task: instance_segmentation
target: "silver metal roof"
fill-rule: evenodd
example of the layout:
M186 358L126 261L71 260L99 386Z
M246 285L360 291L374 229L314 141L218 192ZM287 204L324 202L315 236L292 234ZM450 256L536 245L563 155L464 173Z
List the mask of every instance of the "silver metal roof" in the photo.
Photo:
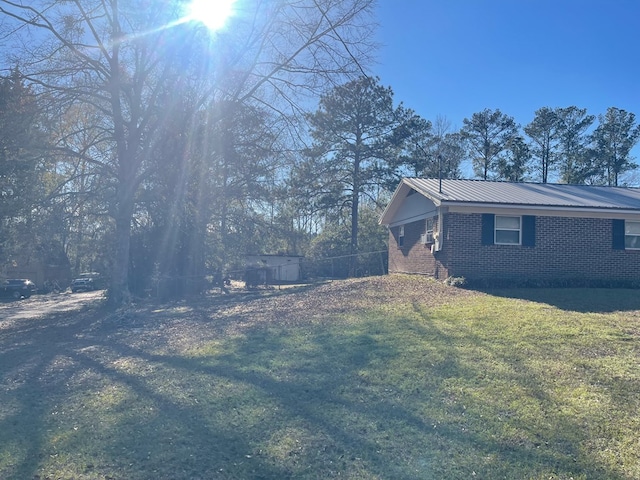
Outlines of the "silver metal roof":
M406 178L401 182L429 198L437 204L462 203L525 206L531 207L536 206L567 208L588 208L603 209L640 210L640 189L636 188L556 184L518 183L474 180L442 180L442 188L440 193L438 179Z

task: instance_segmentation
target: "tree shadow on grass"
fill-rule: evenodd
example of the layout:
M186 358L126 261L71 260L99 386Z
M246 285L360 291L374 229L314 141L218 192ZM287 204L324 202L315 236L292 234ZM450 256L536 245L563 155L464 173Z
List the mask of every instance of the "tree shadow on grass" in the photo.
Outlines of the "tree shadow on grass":
M636 391L631 383L623 387L624 379L602 378L603 371L597 373L597 378L587 380L591 388L604 392L607 399L599 408L598 417L589 419L590 411L574 412L567 401L554 390L553 372L546 371L540 364L531 363L531 351L545 350L538 357L561 355L562 351L553 351L537 343L512 345L494 341L490 332L481 332L482 326L491 324L492 318L478 318L470 324L451 320L451 330L443 330L420 305L414 305L415 312L421 317L425 334L431 339L430 343L445 349L441 353L447 360L441 369L432 369L443 380L453 374L456 388L448 387L457 404L464 404L463 412L468 428L476 428L477 438L469 444L470 451L485 452L476 456L476 460L485 456L499 458L502 464L511 466L511 470L505 470L506 478L567 478L622 479L629 477L601 463L590 450L595 442L604 440L593 432L601 428L598 418L609 417L605 410L619 411L621 417L637 416L637 407L629 406ZM587 391L579 384L583 379L572 378L576 383L575 388L584 395ZM487 478L503 478L498 466ZM620 440L612 437L609 441Z
M158 353L165 346L164 339L146 349L137 347L137 335L163 336L162 328L150 319L114 326L111 314L95 310L71 317L63 315L22 323L2 332L0 361L3 387L0 400L4 408L0 411L1 477L21 479L55 477L84 478L268 478L273 479L330 477L356 463L354 476L371 470L385 472L385 478L421 478L415 475L396 476L397 471L387 469L386 458L366 436L366 429L385 429L378 419L365 419L362 431L349 431L339 418L343 413L361 415L360 401L346 400L334 390L347 391L349 372L385 355L366 332L351 336L346 350L330 334L317 333L304 355L299 351L291 364L291 340L280 330L251 329L239 340L222 339L224 353L211 359ZM335 412L330 421L324 418L328 411Z
M469 478L475 472L482 478L499 478L502 473L528 479L532 473L553 471L561 477L584 474L591 478L620 478L594 464L577 463L576 436L557 436L563 443L545 449L517 439L509 443L486 432L505 420L517 431L533 430L528 420L509 417L507 412L492 412L491 404L463 405L464 393L458 385L482 378L484 366L469 361L458 347L460 340L431 323L428 313L416 308L420 321L394 321L381 317L345 322L304 325L254 324L229 337L217 323L246 322L252 311L229 317L212 315L205 309L179 326L206 334L194 350L169 346L174 331L150 309L124 323L114 321L114 316L95 309L73 317L59 316L42 321L26 322L0 334L0 371L3 383L0 398L0 477L22 479L51 478L176 479L219 478L275 479L298 478ZM544 389L536 389L529 372L516 370L511 379L533 389L531 395L546 402ZM550 419L552 429L577 431L570 418L557 415ZM487 350L492 346L467 332L466 339ZM512 360L493 353L502 364Z
M640 311L640 290L636 289L600 288L514 288L512 289L498 289L480 290L485 293L496 296L519 299L547 304L566 311L572 311L584 313L603 313Z
M96 309L71 317L67 315L52 316L46 319L29 319L2 332L0 341L0 479L75 478L147 479L152 478L190 479L205 478L243 478L233 473L239 464L250 461L248 440L224 422L211 423L203 415L197 399L205 393L196 389L192 397L180 388L180 383L188 373L165 367L163 362L149 364L145 352L133 349L118 341L126 327L107 325L108 313ZM287 472L261 462L260 458L251 458L250 478L288 478ZM155 378L154 369L169 378ZM130 329L126 336L136 334Z

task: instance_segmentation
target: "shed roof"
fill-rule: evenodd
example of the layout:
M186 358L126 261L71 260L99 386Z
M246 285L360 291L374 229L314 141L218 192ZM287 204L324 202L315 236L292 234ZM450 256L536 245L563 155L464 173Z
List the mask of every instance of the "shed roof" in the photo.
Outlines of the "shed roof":
M386 224L397 208L397 200L404 197L412 189L428 198L439 206L459 204L478 205L510 206L526 208L542 207L561 210L570 209L629 211L640 211L640 189L636 188L581 185L521 183L475 180L457 180L443 179L440 184L439 179L421 178L403 178L381 218L381 223Z

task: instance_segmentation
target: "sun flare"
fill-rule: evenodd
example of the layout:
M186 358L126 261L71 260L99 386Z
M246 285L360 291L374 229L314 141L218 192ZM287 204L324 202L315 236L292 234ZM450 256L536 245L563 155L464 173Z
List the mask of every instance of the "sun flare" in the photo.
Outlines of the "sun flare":
M218 30L224 26L226 22L233 13L233 7L236 0L192 0L189 6L189 19L200 22L212 31Z

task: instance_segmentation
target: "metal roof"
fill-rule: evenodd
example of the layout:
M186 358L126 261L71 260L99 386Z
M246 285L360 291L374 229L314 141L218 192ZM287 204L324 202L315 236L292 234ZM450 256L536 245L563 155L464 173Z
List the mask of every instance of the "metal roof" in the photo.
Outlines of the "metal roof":
M581 185L553 184L521 183L475 180L456 180L442 179L441 188L439 179L405 178L402 182L433 201L437 204L462 203L523 206L532 207L583 208L633 210L640 210L640 189L636 188Z

